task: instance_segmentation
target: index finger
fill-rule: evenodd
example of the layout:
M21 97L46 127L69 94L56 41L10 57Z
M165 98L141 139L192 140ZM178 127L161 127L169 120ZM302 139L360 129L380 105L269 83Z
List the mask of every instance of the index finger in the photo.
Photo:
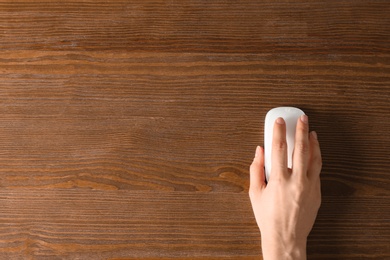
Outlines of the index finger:
M271 171L270 178L276 177L280 178L283 173L287 171L287 151L286 130L286 126L285 122L283 118L280 117L275 121L273 130L272 149L271 157L272 165Z

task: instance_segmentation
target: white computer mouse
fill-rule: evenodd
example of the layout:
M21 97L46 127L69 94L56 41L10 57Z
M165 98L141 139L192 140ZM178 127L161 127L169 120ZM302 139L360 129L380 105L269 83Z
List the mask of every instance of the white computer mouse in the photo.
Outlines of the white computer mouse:
M294 147L295 139L296 126L298 118L305 113L301 110L297 108L293 107L279 107L271 109L267 114L265 118L264 135L264 144L265 162L265 166L266 180L268 181L270 177L272 161L271 163L273 128L276 119L281 117L285 120L286 124L286 136L288 151L288 167L292 169L292 155Z

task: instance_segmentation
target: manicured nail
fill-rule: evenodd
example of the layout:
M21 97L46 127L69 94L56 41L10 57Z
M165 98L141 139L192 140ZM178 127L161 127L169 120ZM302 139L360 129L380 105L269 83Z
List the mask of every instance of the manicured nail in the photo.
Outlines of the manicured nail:
M255 157L259 157L260 155L261 147L259 146L257 146L255 154Z
M300 118L303 123L308 124L308 116L304 114L303 116L302 114Z
M311 132L311 133L313 137L317 140L318 140L318 137L316 132L314 131Z
M282 119L284 118L279 117L278 119L277 117L276 123L280 124L284 124L286 122Z

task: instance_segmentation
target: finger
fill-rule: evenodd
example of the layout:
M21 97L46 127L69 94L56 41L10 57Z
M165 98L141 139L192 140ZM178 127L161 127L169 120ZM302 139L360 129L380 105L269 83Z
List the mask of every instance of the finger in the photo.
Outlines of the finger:
M280 175L287 171L287 151L286 130L286 126L285 122L283 118L279 118L275 121L273 130L272 151L271 156L272 166L271 170L270 179L274 178L280 178Z
M262 147L258 146L257 145L255 157L250 167L250 184L249 191L250 195L259 191L263 189L265 186L264 162L264 151Z
M306 115L302 115L297 121L295 137L295 142L293 156L293 174L299 178L306 177L307 173L310 156L309 132L308 118Z
M318 206L319 207L320 207L322 198L321 191L321 183L320 178L318 178L316 184L316 188L315 188L317 192Z
M308 177L311 178L318 177L320 174L322 166L322 159L319 142L317 137L317 133L314 131L312 131L309 136L310 148L310 162L308 168Z

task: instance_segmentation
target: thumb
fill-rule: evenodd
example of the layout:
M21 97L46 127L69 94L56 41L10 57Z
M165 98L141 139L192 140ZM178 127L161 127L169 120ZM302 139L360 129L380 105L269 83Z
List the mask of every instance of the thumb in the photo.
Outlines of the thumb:
M266 187L265 181L264 166L264 150L261 146L257 146L256 150L255 157L250 167L250 184L249 191L250 197L252 193L253 195L262 190Z

